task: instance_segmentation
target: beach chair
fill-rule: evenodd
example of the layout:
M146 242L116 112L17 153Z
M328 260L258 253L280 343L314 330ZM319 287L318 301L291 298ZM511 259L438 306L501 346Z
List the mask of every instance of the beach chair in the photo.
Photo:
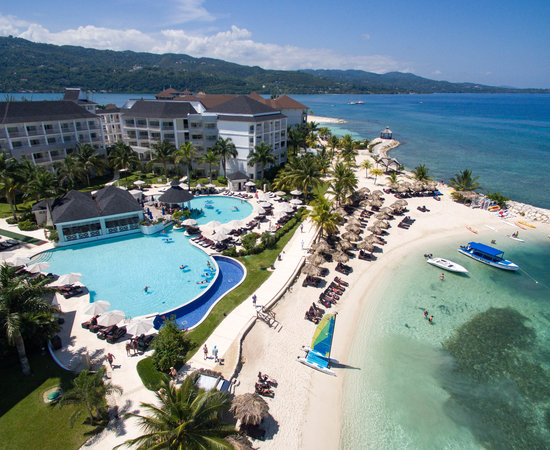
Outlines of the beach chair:
M126 334L127 330L128 329L125 326L118 328L114 331L108 335L106 337L107 342L111 343L111 344L115 343Z

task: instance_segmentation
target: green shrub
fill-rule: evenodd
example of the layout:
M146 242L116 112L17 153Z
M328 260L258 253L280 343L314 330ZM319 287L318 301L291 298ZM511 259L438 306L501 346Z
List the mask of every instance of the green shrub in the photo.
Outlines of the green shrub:
M159 371L167 372L173 366L180 366L184 361L184 356L189 347L189 343L184 332L178 329L174 320L166 320L152 344L154 351L152 358L155 366Z
M237 251L235 246L233 246L229 248L223 251L222 250L222 255L230 257L237 257L238 255Z
M240 251L239 249L238 256L243 257L248 255L248 251L245 249L241 249Z
M138 362L136 369L139 375L144 386L148 389L152 391L157 391L161 388L163 380L167 377L165 374L157 370L152 357L147 357Z
M18 220L12 217L10 217L6 219L6 222L9 224L14 225L12 224L17 224L18 222Z
M197 184L200 184L198 183L205 185L210 183L210 182L209 178L200 178L197 180Z
M241 239L241 243L244 248L248 252L250 252L256 245L257 239L259 238L259 234L254 232L253 232L246 235Z
M181 211L178 211L174 212L172 216L174 219L178 219L178 220L182 218L183 214L183 211L179 210Z
M277 242L277 238L272 234L267 231L261 234L261 241L264 247L270 249L274 248Z
M510 199L502 195L501 193L497 192L492 193L487 191L486 196L487 198L494 201L498 203L498 204L501 208L506 209L507 207L507 201L511 200Z
M228 181L227 182L227 178L223 176L218 176L217 178L217 182L222 185L226 186Z
M54 229L54 230L49 231L48 237L48 241L49 240L53 242L58 242L59 240L59 236L57 230Z
M33 231L37 229L38 228L37 224L29 220L23 220L18 223L18 228L23 231Z

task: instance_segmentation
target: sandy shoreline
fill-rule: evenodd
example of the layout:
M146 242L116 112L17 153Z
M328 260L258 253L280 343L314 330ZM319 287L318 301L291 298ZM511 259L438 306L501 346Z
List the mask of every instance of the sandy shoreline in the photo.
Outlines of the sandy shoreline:
M244 365L239 376L240 383L236 394L253 391L257 371L265 372L280 381L273 399L267 399L273 420L267 420L268 436L266 442L256 441L255 445L262 449L295 448L333 449L338 447L342 420L343 389L346 373L351 369L335 368L338 377L331 377L311 369L296 362L296 357L302 355L301 345L309 345L316 325L304 320L304 313L317 298L322 289L301 286L305 275L300 275L291 292L287 293L274 308L282 327L277 332L258 322L243 342L243 355ZM347 277L334 271L335 263L322 264L331 270L325 279L329 282L336 276L340 276L348 282L350 286L336 305L327 312L338 312L332 356L346 365L349 350L357 334L359 321L366 327L372 322L381 298L376 296L376 287L395 263L405 254L419 247L430 248L430 243L444 239L453 239L459 243L475 237L465 226L480 232L489 232L488 225L498 229L500 236L511 230L513 226L506 225L495 215L485 210L468 208L451 200L448 186L440 185L440 190L445 194L440 202L425 197L408 199L408 215L417 220L408 231L397 227L398 218L391 221L390 235L386 237L387 243L375 263L352 258L348 263L355 270ZM382 188L382 178L375 187L373 178L365 178L365 170L358 170L359 187L367 186L372 190ZM538 230L526 230L525 233L550 233L549 224L537 224ZM367 151L362 151L357 160L358 165L369 156ZM393 195L386 194L385 206L396 200ZM416 209L425 204L431 211L425 214Z
M342 119L327 117L322 116L308 115L308 122L323 123L346 123L347 121Z

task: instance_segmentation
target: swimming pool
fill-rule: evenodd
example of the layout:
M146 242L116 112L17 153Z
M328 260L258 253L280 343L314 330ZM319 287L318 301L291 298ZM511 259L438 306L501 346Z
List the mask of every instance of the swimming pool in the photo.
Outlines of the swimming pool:
M253 210L252 206L248 201L237 198L222 196L199 196L190 201L190 207L194 209L202 210L202 214L198 216L194 215L191 217L197 220L198 225L203 225L210 221L215 220L221 223L226 223L235 220L241 220L251 215Z
M49 272L59 274L78 272L82 274L82 283L89 289L91 301L106 300L111 303L111 309L119 309L124 311L128 318L171 310L187 303L210 287L210 283L197 283L213 279L213 275L207 263L216 268L216 263L203 250L192 245L182 231L167 229L163 233L147 236L140 234L57 248L37 255L32 261L46 261L50 263ZM222 223L247 217L253 211L250 203L227 197L200 197L192 201L200 201L204 206L210 198L214 203L214 208L205 208L204 213L198 220L201 225L215 219ZM233 205L238 207L238 211L232 212ZM180 269L180 265L188 265L184 270ZM149 287L148 292L143 291L145 286ZM216 209L220 209L222 213L216 213ZM164 241L168 237L172 242Z

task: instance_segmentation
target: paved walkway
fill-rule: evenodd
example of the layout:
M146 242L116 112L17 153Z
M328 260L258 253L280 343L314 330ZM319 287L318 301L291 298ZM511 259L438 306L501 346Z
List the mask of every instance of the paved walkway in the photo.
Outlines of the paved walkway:
M239 345L240 339L257 318L257 312L262 306L267 307L281 296L294 279L297 271L301 266L308 249L316 235L315 229L310 222L306 220L302 230L298 229L281 254L281 260L275 261L275 269L269 278L254 292L257 297L256 307L253 303L252 296L245 300L231 312L213 332L205 342L209 351L209 357L205 360L202 348L188 361L188 370L195 370L199 368L214 369L220 371L226 376L231 376L238 361L238 351L234 351L233 345ZM211 352L215 345L218 350L218 358L224 362L223 366L215 362Z

